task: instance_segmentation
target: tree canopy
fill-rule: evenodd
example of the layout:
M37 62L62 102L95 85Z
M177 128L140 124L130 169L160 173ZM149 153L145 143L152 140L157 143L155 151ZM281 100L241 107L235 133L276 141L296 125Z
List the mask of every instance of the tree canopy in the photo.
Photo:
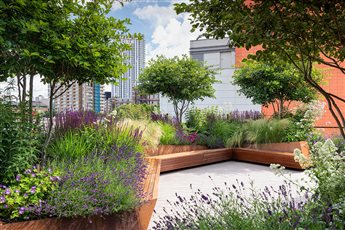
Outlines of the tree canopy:
M50 85L49 89L51 117L46 145L49 141L52 124L53 101L58 95L59 89L63 87L66 89L74 83L94 82L103 84L113 82L127 71L128 67L125 63L124 51L129 50L131 45L124 43L123 38L137 37L141 36L130 34L126 26L130 23L128 19L120 20L107 16L115 0L82 0L78 1L72 0L24 0L8 1L0 0L0 80L4 80L10 77L16 77L19 91L18 97L23 104L29 99L29 113L31 117L32 103L33 77L38 74L43 82ZM27 87L27 78L29 78L29 87Z
M214 91L213 84L217 82L215 78L216 70L204 64L185 55L182 57L167 58L163 56L158 56L156 60L149 60L149 67L145 68L142 74L140 75L138 89L141 94L153 94L160 93L170 99L173 105L176 117L181 123L183 115L188 108L189 104L199 99L202 100L206 97L214 97Z
M247 60L243 64L239 69L235 71L233 84L240 86L239 92L251 99L253 103L268 106L270 103L275 112L281 116L285 109L288 109L289 104L293 101L299 101L307 103L314 99L316 99L317 91L304 81L302 76L299 71L290 64L281 62L279 63L272 63ZM317 78L320 79L321 75Z
M185 12L189 12L193 30L200 29L205 37L222 38L228 36L233 46L250 48L256 46L260 46L264 48L251 57L256 58L269 59L272 53L276 54L281 58L290 61L301 73L306 81L323 95L334 118L337 123L344 138L345 134L344 130L345 122L344 116L341 111L338 104L345 102L343 98L328 92L313 79L312 70L314 63L321 63L338 70L345 74L345 65L342 63L345 58L345 2L341 0L328 0L320 1L316 0L304 1L276 0L250 0L252 1L238 0L231 1L223 0L206 0L204 1L192 0L188 3L175 4L177 13Z

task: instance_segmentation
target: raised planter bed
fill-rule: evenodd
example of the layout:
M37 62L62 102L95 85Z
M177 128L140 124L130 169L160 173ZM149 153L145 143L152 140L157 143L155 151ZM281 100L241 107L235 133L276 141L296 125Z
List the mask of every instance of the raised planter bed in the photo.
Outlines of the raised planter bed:
M147 230L157 200L158 190L158 184L160 172L160 159L148 159L148 174L144 183L144 191L146 195L142 205L131 212L110 215L108 216L98 216L71 218L49 218L38 220L28 221L6 224L0 222L0 229L3 230L86 230L106 230L110 229L127 230Z
M232 149L224 148L222 149L202 150L186 152L175 153L157 156L149 157L150 158L157 159L161 160L161 172L165 172L180 169L212 163L224 161L232 159Z
M145 151L146 154L152 156L170 154L172 153L185 152L200 150L204 150L209 148L207 146L197 145L160 145L155 149L150 149Z
M236 148L234 149L233 150L233 159L235 160L264 164L268 165L271 164L279 164L287 168L296 169L303 169L299 163L294 160L294 153L290 152L272 151L268 150L264 150L249 148Z
M293 153L295 149L300 149L305 156L309 156L309 146L307 142L303 141L299 142L295 142L281 143L275 143L261 144L250 146L250 148L254 148L255 149L273 151L282 152L286 152Z

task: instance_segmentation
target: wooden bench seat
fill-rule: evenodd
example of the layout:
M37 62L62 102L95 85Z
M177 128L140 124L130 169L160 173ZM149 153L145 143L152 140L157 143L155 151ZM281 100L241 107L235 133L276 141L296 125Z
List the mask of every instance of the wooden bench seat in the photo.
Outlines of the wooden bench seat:
M212 149L192 151L188 152L184 152L169 154L156 156L152 157L148 157L148 159L157 159L161 160L161 172L165 172L179 169L202 165L229 160L231 159L232 155L232 149L223 148L221 149Z

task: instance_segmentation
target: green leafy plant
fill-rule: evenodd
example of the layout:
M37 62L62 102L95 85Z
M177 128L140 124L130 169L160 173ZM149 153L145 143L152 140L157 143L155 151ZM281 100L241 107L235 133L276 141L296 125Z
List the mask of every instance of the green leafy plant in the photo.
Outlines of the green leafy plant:
M172 125L168 123L162 122L158 122L159 125L162 131L162 135L160 139L160 144L165 145L179 145L180 143L180 142L176 137L176 128Z
M221 120L215 120L209 124L208 131L208 136L206 139L206 144L211 148L222 147L226 146L228 139L230 139L241 126L241 124L237 122L233 122Z
M252 121L245 123L241 128L236 131L233 135L227 142L227 147L241 147L245 145L256 144L270 143L281 142L283 141L286 135L286 131L291 122L287 119L278 120L276 119L272 119L268 120L264 119L259 119L261 120Z
M290 126L288 127L284 141L290 142L297 141L307 141L311 140L310 136L321 136L314 127L315 121L323 115L324 109L325 104L317 101L313 101L310 103L302 106L297 109L294 115L290 118L291 122ZM315 144L313 143L309 143L310 145Z
M155 112L159 112L156 110L158 110L157 106L145 104L136 104L131 103L127 104L124 104L116 108L116 117L122 119L126 119L124 118L135 120L150 119L151 115L151 113Z
M47 151L51 159L62 159L60 160L76 159L88 155L97 149L97 150L101 151L110 149L112 145L132 147L137 151L143 151L141 136L143 131L138 129L138 126L132 126L128 123L111 122L100 124L96 127L85 127L77 131L70 131L50 144Z
M59 173L53 172L49 169L45 170L45 169L40 170L34 167L29 169L27 169L24 173L16 175L15 179L12 179L11 183L8 187L4 185L0 185L0 219L7 222L13 221L26 220L30 218L38 218L37 214L37 210L42 205L45 200L52 192L58 188L58 183L60 179Z
M12 106L9 102L0 101L0 183L7 180L7 182L17 174L32 166L38 160L39 150L41 146L43 137L42 131L39 124L34 124L22 121L23 117L19 112L16 107Z

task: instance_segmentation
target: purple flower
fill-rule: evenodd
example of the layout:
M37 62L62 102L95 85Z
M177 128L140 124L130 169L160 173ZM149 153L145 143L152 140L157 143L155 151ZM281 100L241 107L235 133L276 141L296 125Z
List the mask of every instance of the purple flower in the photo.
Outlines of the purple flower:
M20 215L24 214L25 210L25 208L24 207L20 207L19 209L19 213Z
M34 173L31 174L32 177L36 177L36 174Z
M4 209L7 209L8 207L7 203L6 205L5 203L3 206Z
M16 177L16 181L20 181L21 177L21 175L19 173Z
M28 197L28 194L26 193L22 196L26 198Z
M11 194L11 193L10 189L6 188L5 191L5 195L7 195Z
M6 201L5 197L4 196L0 196L0 203L5 203Z
M31 190L30 191L33 195L36 191L36 186L32 186Z
M32 171L31 169L27 169L25 172L25 174L29 174L33 172Z
M17 188L15 191L16 193L20 193L20 192Z

